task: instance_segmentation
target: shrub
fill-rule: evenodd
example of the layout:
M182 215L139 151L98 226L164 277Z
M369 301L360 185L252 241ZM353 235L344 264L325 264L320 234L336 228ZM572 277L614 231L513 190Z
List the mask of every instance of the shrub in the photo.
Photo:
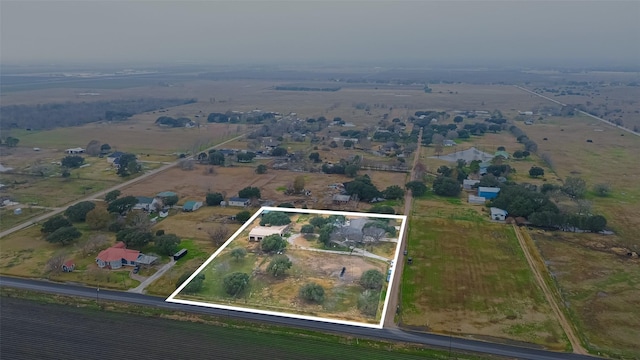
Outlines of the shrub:
M377 270L371 269L363 273L360 279L360 284L366 289L379 289L382 287L384 280L384 275Z
M310 282L302 286L299 291L299 297L309 302L322 303L324 299L324 288L320 285L314 282Z

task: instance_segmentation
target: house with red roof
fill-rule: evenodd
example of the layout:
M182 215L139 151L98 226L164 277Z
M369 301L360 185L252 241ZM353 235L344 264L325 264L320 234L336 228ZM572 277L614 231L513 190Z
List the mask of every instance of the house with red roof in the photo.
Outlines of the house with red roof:
M65 272L72 272L75 268L75 262L72 260L67 260L62 266L62 271Z
M130 249L126 249L126 245L122 242L117 242L114 246L100 252L96 258L97 265L101 268L118 269L124 266L134 266L138 264L138 259L145 256L138 251Z

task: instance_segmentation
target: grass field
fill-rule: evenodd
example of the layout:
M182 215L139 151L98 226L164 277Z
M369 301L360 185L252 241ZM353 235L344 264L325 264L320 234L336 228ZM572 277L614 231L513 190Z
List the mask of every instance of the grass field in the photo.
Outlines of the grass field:
M484 338L498 338L533 343L557 350L566 350L567 343L561 328L553 316L550 308L534 279L511 227L502 224L490 223L487 215L470 206L451 206L450 202L430 195L427 199L416 200L411 216L408 240L408 251L413 260L413 265L405 265L402 281L402 310L400 318L403 327Z
M534 231L531 234L547 263L548 268L560 289L571 319L580 331L586 346L595 354L612 357L633 358L640 356L640 347L637 340L640 336L640 320L634 313L635 305L640 295L640 272L638 260L619 256L605 251L615 240L600 235Z
M46 212L48 210L39 208L34 208L29 206L25 207L18 206L14 206L10 208L4 208L0 209L0 231L5 230L17 225ZM19 207L22 209L22 213L18 215L14 214L13 210Z

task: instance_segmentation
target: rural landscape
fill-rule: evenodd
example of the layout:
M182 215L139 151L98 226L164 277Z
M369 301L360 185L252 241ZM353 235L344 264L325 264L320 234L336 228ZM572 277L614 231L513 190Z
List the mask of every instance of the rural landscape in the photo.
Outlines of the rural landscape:
M268 72L184 67L132 71L96 69L94 76L69 72L63 81L46 67L27 77L20 68L2 72L2 135L0 167L0 272L3 276L82 285L104 291L114 290L165 298L177 291L176 299L370 324L396 329L568 353L627 359L640 357L640 321L635 314L640 291L640 244L635 232L640 226L640 167L636 164L640 145L640 80L636 72L464 70L287 68Z

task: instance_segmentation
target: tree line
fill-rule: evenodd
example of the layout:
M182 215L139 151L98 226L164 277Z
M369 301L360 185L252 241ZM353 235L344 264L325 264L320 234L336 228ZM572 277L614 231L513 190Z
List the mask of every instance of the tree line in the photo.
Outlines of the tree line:
M32 105L14 105L2 106L0 110L3 118L3 127L39 130L59 127L76 126L99 121L116 121L125 120L136 114L147 112L170 107L193 103L198 99L160 98L141 98L139 99L113 100L105 101L52 103Z

